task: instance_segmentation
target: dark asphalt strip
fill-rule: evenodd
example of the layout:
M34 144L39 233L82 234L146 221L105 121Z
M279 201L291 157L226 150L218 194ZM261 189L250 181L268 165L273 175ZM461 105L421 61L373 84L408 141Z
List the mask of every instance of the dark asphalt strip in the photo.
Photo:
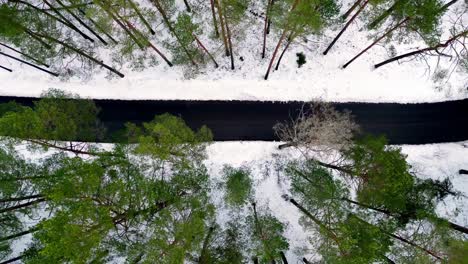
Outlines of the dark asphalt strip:
M101 110L100 119L111 133L124 127L124 123L129 122L139 123L149 121L157 114L168 113L182 117L190 127L196 129L206 124L213 132L215 140L219 141L232 140L277 140L272 129L277 122L288 120L296 116L303 103L299 102L290 102L286 103L276 102L241 101L136 101L114 100L94 100ZM380 103L336 103L335 107L340 110L347 110L351 111L363 132L376 135L386 135L391 144L419 144L453 142L468 140L468 99L463 100L434 103L412 104ZM0 97L0 103L14 100L25 105L31 105L37 98L11 97Z

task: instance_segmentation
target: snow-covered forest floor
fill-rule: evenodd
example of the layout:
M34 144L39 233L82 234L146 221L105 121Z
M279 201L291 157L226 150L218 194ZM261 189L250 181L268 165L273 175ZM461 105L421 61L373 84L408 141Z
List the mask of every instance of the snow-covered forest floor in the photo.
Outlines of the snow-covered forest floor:
M192 65L169 67L163 62L138 72L132 72L127 64L120 70L127 76L122 79L106 79L107 72L102 70L85 81L76 77L66 81L52 77L9 59L1 58L3 65L15 69L13 73L0 71L0 95L21 96L38 96L48 88L57 88L86 97L120 99L205 100L245 100L288 101L295 100L304 101L320 98L327 101L394 102L426 102L454 100L468 97L468 80L465 72L453 70L453 61L449 58L442 57L437 68L437 57L428 58L428 61L418 60L402 63L393 63L374 70L373 65L390 57L390 50L395 50L398 55L426 45L422 41L409 44L383 44L375 47L344 70L340 67L372 41L368 38L368 31L363 29L365 24L359 20L351 25L327 56L321 54L344 24L339 22L333 29L327 29L322 37L312 36L298 38L286 53L278 71L272 72L268 81L262 80L280 33L273 28L267 39L267 58L261 59L263 19L247 11L245 20L232 30L236 70L230 70L229 57L223 56L222 40L209 38L214 33L209 18L209 0L200 5L203 11L198 18L202 23L203 34L200 38L214 54L220 65L217 69L209 62L195 70ZM449 36L449 26L454 18L449 11L443 18L443 36ZM158 32L154 41L157 46L162 47L161 34L166 36L164 24L160 24L154 29ZM306 55L306 64L299 69L296 62L299 51ZM259 1L249 10L262 15L263 7ZM434 72L446 72L445 77L451 77L434 80ZM352 1L345 1L342 7L342 13L348 8ZM456 10L465 4L460 0L451 10ZM461 23L468 24L468 14L464 14ZM6 49L2 48L2 52L11 53ZM106 58L103 52L100 57ZM435 74L440 77L444 74Z
M216 188L216 184L222 180L222 170L225 165L236 167L244 166L250 169L254 180L255 192L255 199L259 207L268 207L275 216L287 226L285 234L290 244L290 249L287 254L290 263L299 263L304 255L304 248L312 247L308 240L312 237L299 225L300 212L292 205L282 199L281 195L288 193L288 183L278 176L275 166L277 159L294 157L298 154L288 150L278 151L279 142L217 142L210 145L207 149L208 157L206 164L212 179L213 186L212 193L213 201L218 208L217 213L217 222L222 225L228 218L229 210L223 202L223 188ZM450 178L456 190L461 192L466 196L456 199L447 199L439 205L438 214L456 223L464 226L468 226L468 177L464 175L459 175L458 171L463 168L468 169L468 141L463 142L412 146L406 145L401 146L403 153L408 154L408 161L412 165L412 169L419 177L437 179ZM17 241L12 255L19 254L24 248L31 236L27 236Z

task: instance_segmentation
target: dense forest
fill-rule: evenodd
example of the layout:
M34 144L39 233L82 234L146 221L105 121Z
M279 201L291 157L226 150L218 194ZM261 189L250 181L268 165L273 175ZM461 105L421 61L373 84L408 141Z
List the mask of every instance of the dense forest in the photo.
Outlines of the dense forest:
M99 120L99 110L93 102L56 90L51 90L31 107L12 102L0 105L0 263L11 263L20 260L24 263L292 263L299 261L306 263L464 263L468 256L468 229L438 215L435 208L443 205L446 197L460 197L448 178L436 180L418 178L399 147L388 146L385 138L360 134L351 114L337 111L328 104L315 102L292 123L279 123L274 129L284 143L278 147L283 151L294 150L301 155L285 154L276 158L275 171L263 172L277 175L279 181L288 183L288 190L282 197L300 212L302 229L310 236L310 246L300 251L302 259L287 259L287 251L294 251L285 235L286 226L267 205L257 203L255 181L250 168L225 166L220 178L210 174L205 163L212 134L207 126L192 131L181 118L165 114L157 116L150 122L139 124L129 123L113 136L114 144L96 144L106 132ZM13 255L12 251L19 241L25 245L21 253ZM223 195L214 197L214 191Z
M0 0L0 70L16 71L2 64L2 59L15 60L47 74L65 79L74 76L85 79L104 69L111 76L124 77L128 69L141 70L163 63L169 72L173 66L180 66L195 71L201 68L228 68L235 71L241 62L248 59L252 71L264 71L263 78L267 79L274 69L278 71L283 57L292 46L306 44L311 37L329 44L320 56L336 51L335 44L347 38L347 28L358 21L369 37L368 43L359 43L354 56L346 59L340 67L344 70L378 44L390 47L388 60L374 62L375 69L396 62L439 60L446 60L451 63L450 71L468 71L468 52L466 44L468 29L466 21L467 5L463 0L358 0L354 2L331 0L270 0L260 1L238 0L183 1L167 0L116 0L112 1L104 0L42 0L33 1L13 0ZM258 51L254 58L246 58L240 51L241 47ZM392 44L403 44L410 48L400 54L396 53ZM306 63L307 54L298 53L297 67ZM256 69L256 63L263 60L269 61L267 69ZM434 72L436 78L446 77L451 72ZM449 21L441 19L450 13Z

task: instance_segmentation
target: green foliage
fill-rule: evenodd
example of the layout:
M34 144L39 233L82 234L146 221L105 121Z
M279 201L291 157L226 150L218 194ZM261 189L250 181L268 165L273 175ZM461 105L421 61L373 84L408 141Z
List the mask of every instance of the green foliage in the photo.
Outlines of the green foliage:
M184 48L194 57L200 58L202 55L201 51L198 48L193 35L198 35L202 33L200 26L192 21L192 17L187 14L183 13L178 15L175 23L174 24L174 32L178 37L179 43L170 43L166 46L173 52L173 62L177 64L185 64L191 61L190 60L184 49Z
M250 175L250 171L246 168L234 168L229 166L225 166L223 170L224 177L225 181L225 185L226 189L225 198L226 203L232 206L241 206L245 204L251 198L253 190L252 189L252 180Z
M306 55L305 57L304 53L300 52L301 53L296 53L297 59L298 68L301 68L306 62Z

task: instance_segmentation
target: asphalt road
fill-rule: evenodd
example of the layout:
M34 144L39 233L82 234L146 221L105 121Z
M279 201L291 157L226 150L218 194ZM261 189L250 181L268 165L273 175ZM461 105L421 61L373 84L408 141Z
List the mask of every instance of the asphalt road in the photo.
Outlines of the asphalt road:
M182 117L190 127L197 128L206 124L213 132L216 141L237 140L263 140L267 141L276 140L272 127L278 122L288 120L296 115L304 104L299 102L280 103L276 102L238 101L135 101L113 100L95 100L96 104L101 108L100 119L111 133L122 128L124 123L129 122L139 123L151 120L156 114L169 113ZM386 135L391 144L417 144L453 142L468 140L468 99L464 100L439 103L409 104L402 104L386 103L382 104L368 103L338 103L334 106L340 110L347 110L351 111L363 132L378 135L382 134ZM32 105L33 98L5 97L0 97L0 103L13 100L26 105Z

